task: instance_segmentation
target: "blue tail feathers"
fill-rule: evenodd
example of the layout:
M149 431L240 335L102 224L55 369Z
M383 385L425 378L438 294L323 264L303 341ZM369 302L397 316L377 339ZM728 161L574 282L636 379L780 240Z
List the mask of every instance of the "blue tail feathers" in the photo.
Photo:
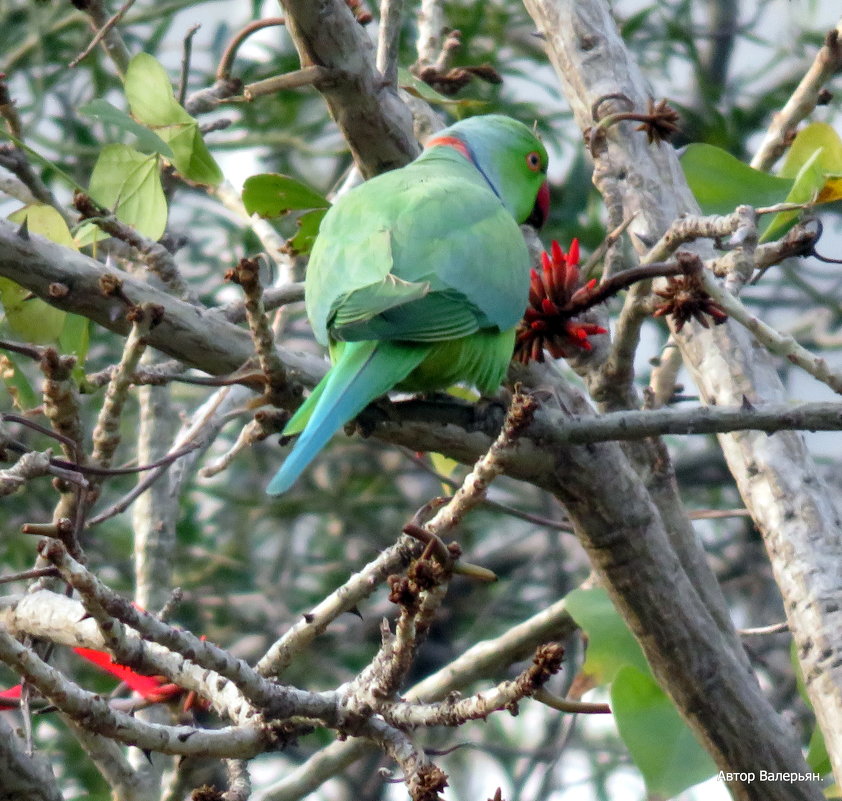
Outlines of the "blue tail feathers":
M399 345L387 342L363 341L346 343L339 360L322 380L323 388L307 423L288 456L265 490L270 495L279 495L287 491L336 431L363 410L371 401L384 394L407 377L428 353L429 348Z

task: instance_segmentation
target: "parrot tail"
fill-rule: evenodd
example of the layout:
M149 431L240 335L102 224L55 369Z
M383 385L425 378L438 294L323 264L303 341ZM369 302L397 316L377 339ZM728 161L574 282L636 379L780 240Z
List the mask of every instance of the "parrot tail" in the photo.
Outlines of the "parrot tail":
M287 491L303 471L338 429L356 416L373 400L383 395L407 377L429 353L431 347L370 340L344 343L340 358L311 394L290 422L293 426L291 433L303 429L292 450L267 487L267 495L279 495Z

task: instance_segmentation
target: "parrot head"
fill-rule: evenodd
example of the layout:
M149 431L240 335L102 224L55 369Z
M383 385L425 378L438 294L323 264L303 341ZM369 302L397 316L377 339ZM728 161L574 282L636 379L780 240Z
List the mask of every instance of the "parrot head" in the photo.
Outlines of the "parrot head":
M471 162L487 181L490 187L519 224L527 223L539 228L545 223L549 212L549 190L546 178L548 158L546 150L535 134L523 123L503 115L482 115L461 121L439 132L425 144L427 152L438 147L451 147Z

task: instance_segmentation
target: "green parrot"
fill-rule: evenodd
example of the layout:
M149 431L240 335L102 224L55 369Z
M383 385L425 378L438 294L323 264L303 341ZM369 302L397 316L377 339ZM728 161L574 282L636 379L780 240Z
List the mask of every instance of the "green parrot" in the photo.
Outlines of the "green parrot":
M527 126L503 115L472 116L436 134L413 163L373 178L340 198L325 215L310 256L305 287L306 311L317 340L329 348L333 366L286 425L284 435L301 434L266 490L272 496L285 492L337 430L360 413L372 401L393 389L413 392L441 390L461 381L473 385L484 394L492 394L502 382L513 353L515 328L528 303L530 257L518 224L543 225L549 210L546 149Z

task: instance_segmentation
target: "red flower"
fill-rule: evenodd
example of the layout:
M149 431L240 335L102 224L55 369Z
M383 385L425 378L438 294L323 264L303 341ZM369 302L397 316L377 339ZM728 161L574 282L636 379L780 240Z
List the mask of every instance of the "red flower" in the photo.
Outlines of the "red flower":
M117 678L148 701L155 702L165 701L184 692L178 685L167 683L163 677L142 675L131 669L112 660L110 654L96 650L78 647L72 649L79 655Z
M514 358L525 364L532 360L543 362L545 349L556 359L567 357L579 350L589 351L593 348L587 337L608 332L596 324L577 321L573 315L581 311L583 302L596 286L595 278L583 286L580 283L578 239L574 239L566 255L556 240L552 242L551 256L545 251L542 255L542 271L531 270L529 305L517 330Z

